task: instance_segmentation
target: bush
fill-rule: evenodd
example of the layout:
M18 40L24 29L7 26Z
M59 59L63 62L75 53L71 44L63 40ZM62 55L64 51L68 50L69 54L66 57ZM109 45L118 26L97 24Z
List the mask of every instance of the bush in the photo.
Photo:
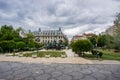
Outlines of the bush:
M43 47L43 44L35 42L35 48L37 49L41 49L39 48Z
M27 45L23 42L21 41L16 43L16 48L22 50L24 50L26 46Z
M12 40L8 41L1 41L0 44L1 50L4 52L9 52L13 51L13 50L15 47L15 42Z
M103 54L101 51L95 50L90 51L92 52L92 55L94 55L98 58L99 56L101 58Z
M34 48L35 47L35 43L32 39L28 44L29 48Z
M71 45L73 51L78 54L84 52L82 53L89 51L91 51L93 46L91 42L88 40L79 40L77 41L72 43L72 47Z
M92 51L92 55L96 55L97 54L97 50L92 50L91 53Z

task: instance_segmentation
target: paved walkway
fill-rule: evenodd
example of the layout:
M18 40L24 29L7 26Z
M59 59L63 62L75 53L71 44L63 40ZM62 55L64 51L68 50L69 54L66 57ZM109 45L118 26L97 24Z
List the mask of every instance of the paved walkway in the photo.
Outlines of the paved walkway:
M73 53L71 49L67 49L69 50L64 50L66 53L68 57L74 57L75 55L74 51Z
M120 65L109 65L111 64L107 65L87 65L71 64L48 64L36 63L38 64L34 63L29 63L13 62L0 62L0 80L120 80Z

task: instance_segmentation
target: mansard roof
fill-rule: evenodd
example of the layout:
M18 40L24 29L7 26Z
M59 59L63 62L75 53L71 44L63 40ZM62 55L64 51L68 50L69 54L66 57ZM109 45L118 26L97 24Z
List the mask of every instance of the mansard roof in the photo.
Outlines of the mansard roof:
M61 30L44 30L42 31L34 31L33 34L37 36L38 35L64 35Z

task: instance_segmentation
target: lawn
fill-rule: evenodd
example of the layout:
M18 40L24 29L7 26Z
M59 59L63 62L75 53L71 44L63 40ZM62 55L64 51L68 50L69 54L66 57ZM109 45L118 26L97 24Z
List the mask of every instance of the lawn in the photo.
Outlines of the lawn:
M102 58L98 58L101 60L116 60L120 61L120 52L115 52L112 50L98 50L104 53L103 54ZM96 60L97 59L95 55L90 54L86 54L85 53L84 58L89 59Z
M50 55L50 57L61 57L61 55L65 55L67 57L66 53L65 52L55 51L39 51L41 52L36 53L38 52L26 53L24 53L23 56L26 57L32 57L32 55L37 55L37 57L45 57L46 55ZM22 53L21 52L21 54L22 54Z

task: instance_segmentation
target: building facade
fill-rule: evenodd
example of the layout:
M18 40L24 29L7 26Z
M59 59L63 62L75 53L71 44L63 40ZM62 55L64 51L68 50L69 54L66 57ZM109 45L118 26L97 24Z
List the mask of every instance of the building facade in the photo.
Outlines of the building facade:
M113 26L109 27L105 32L105 34L108 34L113 36L117 28L114 24Z
M59 30L44 30L42 31L39 27L39 30L34 32L33 33L35 37L35 41L37 41L37 42L45 44L54 42L55 40L57 44L58 43L61 41L64 42L67 40L68 40L66 36L67 35L64 35L60 27Z
M83 33L81 36L80 34L78 35L73 36L73 37L71 41L72 42L74 42L78 40L85 39L86 39L95 35L96 34L90 33L85 34L87 33Z

